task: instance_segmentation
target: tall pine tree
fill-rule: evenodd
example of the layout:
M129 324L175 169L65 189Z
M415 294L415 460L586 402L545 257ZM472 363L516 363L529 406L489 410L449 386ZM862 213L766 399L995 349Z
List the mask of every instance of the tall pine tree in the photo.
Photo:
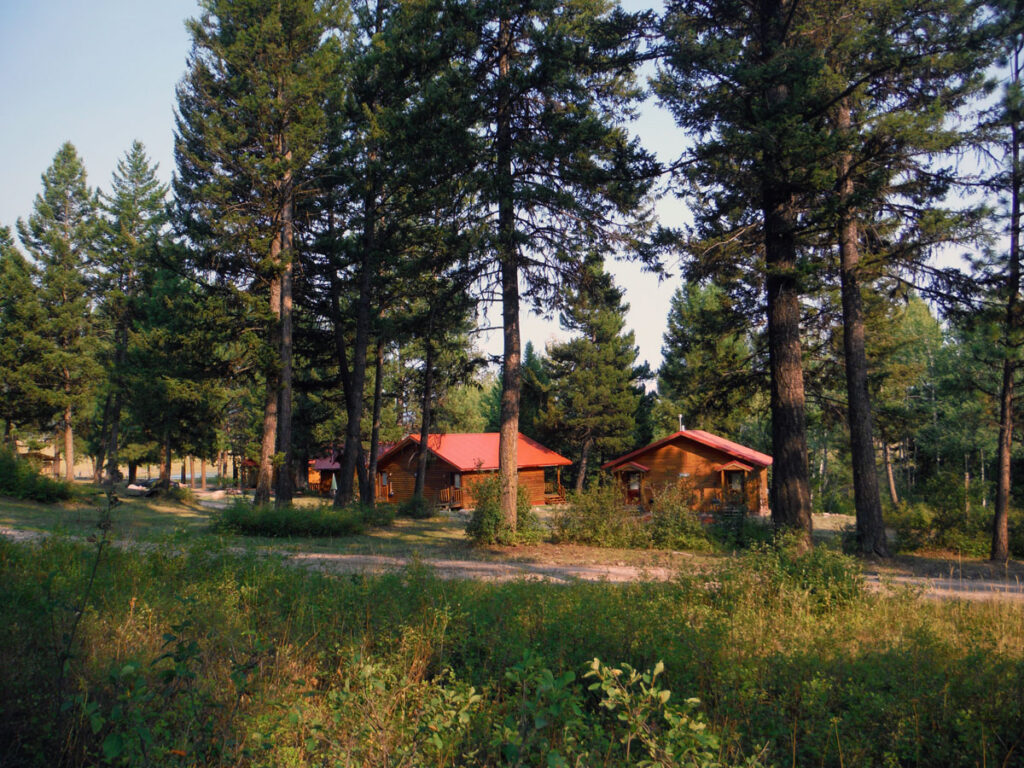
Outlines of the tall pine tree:
M563 327L579 335L565 342L549 346L546 368L549 380L545 427L550 433L558 435L570 454L578 457L575 490L582 491L589 470L600 464L600 459L623 452L631 446L634 430L634 417L639 400L635 379L637 351L632 332L625 332L625 314L629 307L622 302L623 293L604 270L600 258L590 258L579 286L569 291L566 308L560 317Z
M177 227L193 248L197 266L221 287L230 286L245 294L243 323L259 320L265 329L262 348L252 351L266 382L258 481L254 503L266 503L270 496L275 453L280 447L284 464L278 475L277 504L287 504L291 498L291 449L293 282L297 253L295 247L295 200L312 187L311 160L322 148L326 127L323 104L338 61L336 32L343 14L334 0L206 0L201 17L188 23L193 42L188 73L179 87L175 150L178 170L174 181Z
M42 192L36 197L33 210L27 221L18 220L19 237L39 270L38 294L42 312L38 333L43 342L39 360L40 387L48 392L51 406L57 414L62 435L66 480L73 481L75 460L74 431L75 420L88 401L98 373L91 306L90 273L95 262L98 227L96 195L88 185L85 169L73 145L68 142L59 149L51 166L42 176Z

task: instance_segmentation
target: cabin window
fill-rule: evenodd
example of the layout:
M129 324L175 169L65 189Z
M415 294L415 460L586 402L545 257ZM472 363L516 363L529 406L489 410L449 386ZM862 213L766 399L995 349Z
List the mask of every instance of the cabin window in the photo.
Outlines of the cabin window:
M387 472L381 472L380 477L381 487L387 487L389 483L389 478Z
M742 491L742 484L743 476L741 472L736 471L728 473L728 479L730 490L737 492Z
M452 485L456 490L461 488L461 473L452 473Z
M631 473L629 476L628 484L630 491L639 491L640 485L640 473Z

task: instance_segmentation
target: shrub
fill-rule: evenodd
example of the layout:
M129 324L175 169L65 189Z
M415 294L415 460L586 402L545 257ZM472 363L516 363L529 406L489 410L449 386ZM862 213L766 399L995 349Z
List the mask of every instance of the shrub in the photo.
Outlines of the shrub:
M328 505L300 510L290 506L281 508L270 505L255 507L243 499L238 499L214 518L214 531L256 536L279 537L304 536L321 537L347 536L362 533L366 525L363 510L356 506L337 508Z
M755 546L742 560L740 567L750 571L761 579L764 586L776 594L792 591L806 594L815 610L825 611L852 603L864 594L864 580L861 566L856 559L837 550L821 545L804 550L799 536L780 533L772 544Z
M887 521L895 530L897 548L906 551L925 549L950 550L969 556L984 557L989 554L991 543L991 508L987 509L973 504L969 513L965 513L962 507L947 503L937 506L923 502L903 503L886 515ZM1024 543L1020 532L1024 525L1024 520L1018 511L1012 510L1010 517L1011 539L1011 553L1018 557L1024 554ZM963 498L962 487L960 493L961 503Z
M517 498L517 527L515 531L510 530L501 514L499 476L495 473L473 487L473 494L476 500L476 505L466 527L466 533L476 544L489 545L512 545L534 543L543 539L544 529L532 507L527 489L523 485L518 485Z
M607 547L645 547L650 545L650 534L638 513L638 507L624 504L621 491L613 481L599 480L583 491L570 494L569 503L555 518L553 524L555 538L560 541Z
M651 505L651 538L654 545L661 548L697 550L706 550L711 548L711 542L706 529L692 505L693 494L690 489L683 487L667 487L656 493L653 497Z
M8 448L0 448L0 495L46 503L53 503L72 498L73 490L70 484L41 475L31 462L18 456Z
M402 517L406 517L414 519L425 519L431 517L433 513L433 507L423 496L415 496L402 503L398 508L397 514Z

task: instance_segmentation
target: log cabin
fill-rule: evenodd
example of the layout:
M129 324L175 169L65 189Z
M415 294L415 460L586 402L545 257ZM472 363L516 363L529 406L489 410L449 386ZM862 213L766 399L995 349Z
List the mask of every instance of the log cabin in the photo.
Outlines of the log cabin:
M603 464L602 468L612 473L621 487L628 503L636 503L648 508L655 494L660 490L670 486L687 487L693 491L695 507L702 512L709 513L727 507L741 507L751 514L765 514L769 513L767 469L772 463L772 457L745 446L701 430L683 430Z
M472 508L475 504L473 487L497 472L499 433L494 433L430 434L427 444L428 454L424 496L432 503L453 508ZM560 481L560 469L572 462L520 433L517 446L518 482L528 490L531 504L557 503L565 500L565 492ZM398 443L378 460L377 486L380 500L401 503L413 498L420 435L413 434Z

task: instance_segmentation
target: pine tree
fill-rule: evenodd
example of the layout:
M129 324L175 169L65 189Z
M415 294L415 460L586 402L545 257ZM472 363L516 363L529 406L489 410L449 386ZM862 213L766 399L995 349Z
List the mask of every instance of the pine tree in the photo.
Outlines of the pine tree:
M566 308L560 317L563 327L578 334L574 339L549 346L546 369L550 381L545 426L550 433L559 435L571 453L579 457L575 488L581 492L589 469L605 458L623 452L633 440L634 418L639 399L635 385L637 352L632 331L624 333L626 306L622 301L623 293L604 270L600 259L591 257L587 263L586 274L578 287L568 292Z
M188 72L177 93L176 154L178 170L175 180L177 226L193 247L198 269L213 274L219 285L231 285L252 296L246 306L245 324L257 319L265 328L262 348L252 351L266 382L259 474L254 504L266 503L270 495L275 449L283 447L284 469L278 473L277 504L290 503L293 286L295 263L295 200L313 185L310 172L312 157L322 149L326 126L323 105L338 63L337 39L329 33L341 24L341 11L335 2L246 0L207 0L202 16L188 24L194 42Z
M42 311L36 292L37 272L17 249L7 227L0 227L0 418L4 423L3 438L13 440L15 428L39 425L48 418L46 393L39 389L38 382L42 379L38 364L45 346L38 332L43 320Z
M475 186L482 213L489 219L490 229L483 261L495 276L502 303L503 353L499 454L499 476L502 514L511 530L516 528L517 447L521 401L520 278L533 305L548 310L559 300L560 288L579 276L586 255L597 248L612 249L630 239L654 165L622 127L638 94L633 73L640 36L637 23L602 0L520 0L474 3L477 42L472 64L474 99L479 126Z
M721 432L735 440L739 430L749 413L757 383L753 373L753 352L746 336L746 323L729 304L727 292L713 284L690 283L677 290L672 299L662 348L663 362L658 375L658 393L677 405L686 424L692 427Z
M95 262L98 219L96 195L88 186L84 167L73 145L66 142L58 151L51 166L42 176L43 191L36 197L33 211L27 222L18 220L19 238L39 269L38 294L43 316L37 332L44 342L39 357L40 387L48 392L51 405L59 415L67 480L74 480L74 425L76 416L85 405L97 378L98 368L95 358L96 342L91 311L90 272Z
M166 224L165 203L167 187L156 178L156 165L151 164L141 143L136 141L117 165L111 181L111 193L101 194L105 219L102 227L99 260L103 270L99 278L101 310L112 338L112 353L106 361L109 391L104 411L101 452L107 456L105 481L110 484L116 480L119 458L118 451L122 409L125 398L125 382L130 332L137 330L146 286L145 277L154 269L161 237Z

